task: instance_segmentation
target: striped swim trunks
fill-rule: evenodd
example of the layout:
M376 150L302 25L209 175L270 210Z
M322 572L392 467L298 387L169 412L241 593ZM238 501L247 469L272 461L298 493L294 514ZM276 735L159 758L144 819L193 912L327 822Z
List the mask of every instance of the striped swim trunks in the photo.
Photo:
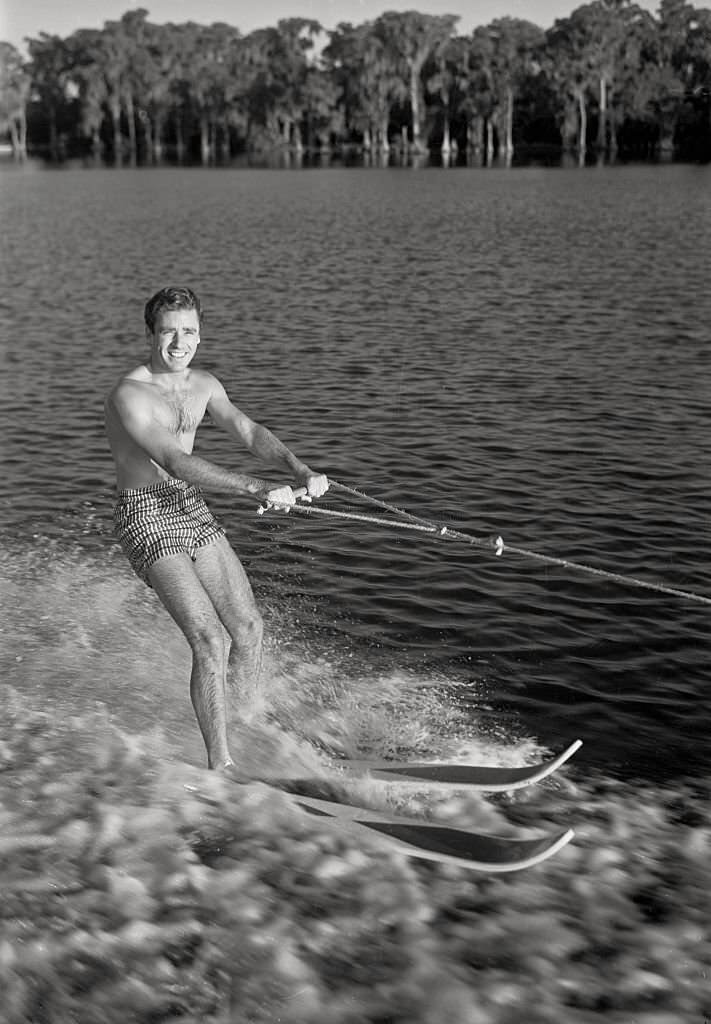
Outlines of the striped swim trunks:
M169 478L163 482L142 488L120 490L113 510L115 534L134 571L145 582L149 584L147 574L152 565L161 558L172 554L187 553L194 561L197 549L213 542L226 533L211 514L198 487L176 478Z

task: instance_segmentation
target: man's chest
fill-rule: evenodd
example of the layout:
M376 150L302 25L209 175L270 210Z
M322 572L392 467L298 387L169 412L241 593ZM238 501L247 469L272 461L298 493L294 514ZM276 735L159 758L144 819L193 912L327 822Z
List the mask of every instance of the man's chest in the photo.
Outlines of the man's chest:
M172 432L178 434L194 433L205 415L206 401L205 396L188 387L163 393L155 411L156 417L161 424Z

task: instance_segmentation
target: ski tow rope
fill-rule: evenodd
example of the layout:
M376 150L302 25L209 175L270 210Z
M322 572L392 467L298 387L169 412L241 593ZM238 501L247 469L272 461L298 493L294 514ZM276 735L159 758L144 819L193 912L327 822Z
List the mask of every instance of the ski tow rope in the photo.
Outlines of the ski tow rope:
M330 479L332 488L357 497L400 517L399 521L362 513L348 512L314 506L303 488L296 493L300 503L286 507L274 506L268 503L258 508L258 514L262 515L273 507L286 511L324 516L422 532L461 541L480 548L493 549L497 556L501 556L505 551L544 563L587 573L625 585L629 585L705 604L711 606L711 598L702 595L661 584L644 580L565 559L506 544L500 536L482 538L424 519L356 489Z

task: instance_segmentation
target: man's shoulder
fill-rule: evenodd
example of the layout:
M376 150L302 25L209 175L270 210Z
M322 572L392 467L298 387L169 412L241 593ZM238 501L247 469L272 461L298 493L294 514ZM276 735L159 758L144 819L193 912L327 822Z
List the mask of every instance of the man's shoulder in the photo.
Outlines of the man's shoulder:
M138 367L125 374L115 381L107 395L106 402L107 406L116 408L141 402L149 398L149 393L147 386L149 382L144 367Z
M220 385L218 378L212 373L202 369L194 369L190 367L190 383L194 390L199 391L209 391Z
M145 365L141 364L128 371L124 372L114 382L108 394L112 394L125 385L142 384L150 383L150 373Z
M188 388L194 399L208 407L217 397L224 394L224 388L219 379L211 372L204 370L191 368Z

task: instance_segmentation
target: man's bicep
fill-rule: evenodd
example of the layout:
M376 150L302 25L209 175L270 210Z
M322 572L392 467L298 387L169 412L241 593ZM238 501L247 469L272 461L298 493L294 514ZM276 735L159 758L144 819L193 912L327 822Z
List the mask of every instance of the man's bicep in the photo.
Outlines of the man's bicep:
M216 379L207 406L207 411L215 423L220 427L247 444L251 443L256 424L230 400L223 386Z

